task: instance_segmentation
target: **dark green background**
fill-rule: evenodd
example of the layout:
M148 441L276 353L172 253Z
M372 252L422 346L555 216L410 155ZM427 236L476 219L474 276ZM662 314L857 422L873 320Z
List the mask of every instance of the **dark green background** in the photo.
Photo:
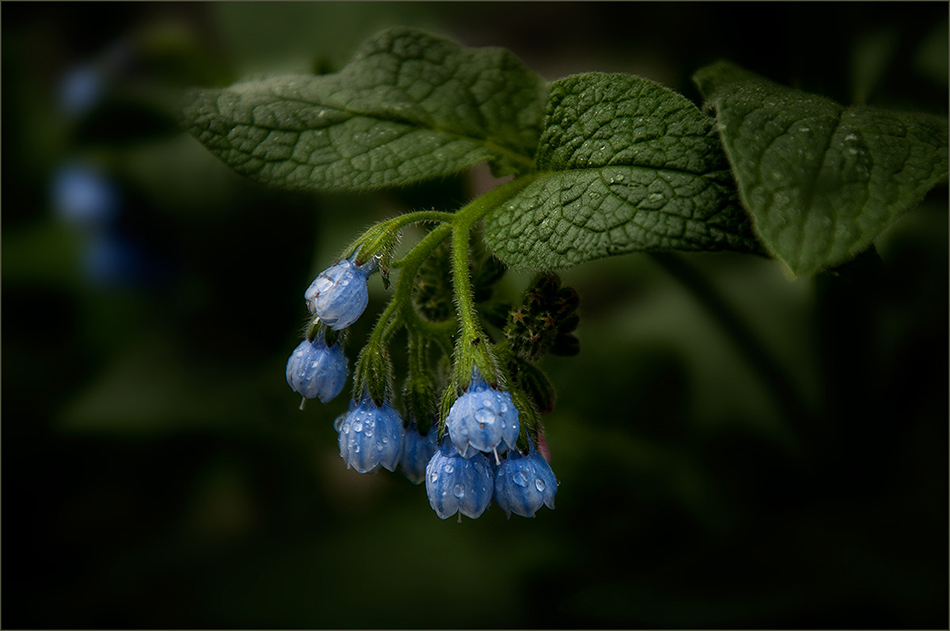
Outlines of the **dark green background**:
M194 85L224 85L245 74L339 69L362 39L389 25L420 26L470 46L507 46L548 80L585 70L639 73L698 100L689 78L695 69L722 56L786 84L836 98L947 115L947 5L943 3L661 4L619 3L3 4L2 8L3 627L7 628L356 627L946 628L948 621L948 361L947 188L942 185L878 241L881 265L859 265L814 279L787 280L775 263L733 254L682 256L747 328L778 377L770 380L670 268L643 254L593 262L562 275L581 294L580 357L544 361L560 397L545 426L560 484L556 508L527 521L493 508L476 521L439 521L423 493L398 474L358 476L338 459L332 421L347 406L344 398L300 412L282 372L303 320L302 289L368 223L410 209L458 207L484 186L485 173L370 196L286 194L240 179L175 128L154 104L159 90ZM57 222L50 206L50 177L57 165L74 156L92 156L111 170L123 193L123 227L161 264L162 278L149 284L111 289L90 285L77 266L84 236ZM94 59L121 40L134 50L136 62L99 109L80 122L59 117L53 100L58 80L74 63ZM388 295L373 278L369 311L355 327L350 361ZM512 274L500 290L515 298L530 278Z

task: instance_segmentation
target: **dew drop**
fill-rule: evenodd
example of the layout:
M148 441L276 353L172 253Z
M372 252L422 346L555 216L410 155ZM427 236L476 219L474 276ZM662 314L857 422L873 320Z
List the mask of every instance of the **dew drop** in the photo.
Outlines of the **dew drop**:
M363 430L363 425L361 421L356 419L353 423L353 429L355 432L359 432Z
M350 425L348 424L344 424L342 429L343 429L344 434L348 434L350 430Z
M465 491L461 483L457 483L454 488L454 493L455 497L460 498L464 497Z
M361 448L359 443L355 443L357 444L354 444L353 449L354 453L359 453Z
M432 472L430 475L430 481L434 483L439 479L439 475L438 472Z
M492 407L493 403L492 399L489 397L485 397L482 403L484 407Z
M514 482L519 486L525 487L527 483L527 477L523 471L517 471L513 477Z
M490 410L484 409L480 409L475 413L474 417L480 428L484 428L486 425L490 425L494 423L495 419L494 414Z
M372 437L374 432L373 426L371 424L367 424L365 428L364 434L368 437Z
M453 465L449 463L445 464L444 469L445 473L449 474L453 473L454 469Z
M500 410L503 414L504 413L508 411L508 407L506 403L502 402L500 406Z
M536 487L539 492L544 490L546 485L545 486L545 482L541 479L537 477L535 484Z

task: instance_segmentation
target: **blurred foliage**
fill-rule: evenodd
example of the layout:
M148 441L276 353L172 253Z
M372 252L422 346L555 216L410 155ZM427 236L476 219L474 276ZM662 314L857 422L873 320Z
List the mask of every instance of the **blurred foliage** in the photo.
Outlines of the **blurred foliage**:
M545 428L560 486L556 508L528 521L491 510L477 521L441 522L429 508L424 491L395 474L360 476L341 465L332 424L346 400L298 411L282 370L304 323L303 288L368 223L409 209L457 207L492 183L486 172L363 196L287 194L242 180L169 124L163 97L184 85L225 85L238 77L280 71L333 71L370 33L395 24L430 29L470 46L505 45L549 80L580 71L633 72L699 99L688 78L699 66L724 57L775 80L840 100L947 114L947 5L938 3L672 4L610 3L366 3L114 3L2 4L3 146L3 625L8 628L182 628L764 627L939 628L947 626L947 353L948 343L947 188L939 188L877 243L880 259L790 283L772 261L734 255L682 255L697 281L733 312L768 360L756 364L691 288L656 259L635 255L587 263L561 276L580 293L580 356L543 361L559 396ZM59 165L80 158L109 171L124 201L114 230L152 262L155 273L103 285L82 264L91 236L59 221L51 203L51 177ZM64 76L90 62L109 75L99 101L82 115L65 114L57 98ZM508 273L500 298L514 303L531 278ZM365 317L353 327L351 358L373 319ZM775 383L783 383L801 405L792 409L776 397ZM379 311L388 295L373 281L369 312Z

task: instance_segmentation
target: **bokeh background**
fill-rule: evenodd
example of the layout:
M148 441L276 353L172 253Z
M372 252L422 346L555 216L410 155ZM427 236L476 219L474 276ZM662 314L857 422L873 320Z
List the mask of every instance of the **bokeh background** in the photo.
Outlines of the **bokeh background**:
M438 520L423 492L397 473L361 476L343 467L331 422L346 406L345 397L301 411L284 380L284 364L304 324L303 288L368 223L411 209L458 207L492 182L484 170L425 185L365 195L288 194L241 179L180 131L159 104L163 94L189 86L226 85L241 77L282 72L332 72L343 65L362 39L392 24L425 28L469 46L507 46L547 80L585 71L630 72L658 81L700 102L689 76L700 66L724 57L781 82L850 102L948 114L946 3L657 4L621 3L2 3L2 595L4 628L512 628L516 627L735 628L946 628L948 623L948 188L940 186L878 241L879 256L816 279L789 280L771 261L729 254L631 255L584 264L561 275L581 295L580 356L544 360L560 398L545 424L559 486L556 509L526 520L492 509L476 521ZM512 272L498 290L516 299L531 275ZM369 313L381 310L388 295L374 278ZM366 339L373 316L354 325L354 340Z

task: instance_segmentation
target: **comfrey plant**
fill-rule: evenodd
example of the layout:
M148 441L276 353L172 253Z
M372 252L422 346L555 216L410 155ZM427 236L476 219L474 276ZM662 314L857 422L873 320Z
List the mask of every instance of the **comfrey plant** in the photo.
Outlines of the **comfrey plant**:
M457 210L413 211L375 224L343 249L337 263L319 275L303 294L312 318L305 338L287 363L287 381L299 395L327 402L340 392L348 370L343 348L347 331L367 307L367 279L378 270L388 288L389 275L398 272L391 300L380 315L356 362L350 410L336 421L342 459L359 473L400 467L414 483L424 482L430 504L440 518L481 515L493 500L505 513L531 517L544 505L553 508L558 483L550 466L540 416L553 410L554 390L535 362L546 353L577 354L578 296L550 272L601 257L633 252L727 250L775 258L791 276L812 275L845 263L872 247L876 237L947 176L947 121L938 117L859 106L849 107L777 84L723 61L699 70L693 79L706 99L703 111L685 98L643 77L588 72L547 83L505 50L467 49L423 32L396 27L370 38L348 65L335 74L282 76L189 92L182 118L194 137L237 172L267 184L292 189L364 191L449 176L486 160L495 175L512 179ZM541 272L516 309L493 300L491 288L509 265ZM389 344L401 330L407 333L407 374L395 376ZM394 253L402 228L422 223L429 231L399 259Z

